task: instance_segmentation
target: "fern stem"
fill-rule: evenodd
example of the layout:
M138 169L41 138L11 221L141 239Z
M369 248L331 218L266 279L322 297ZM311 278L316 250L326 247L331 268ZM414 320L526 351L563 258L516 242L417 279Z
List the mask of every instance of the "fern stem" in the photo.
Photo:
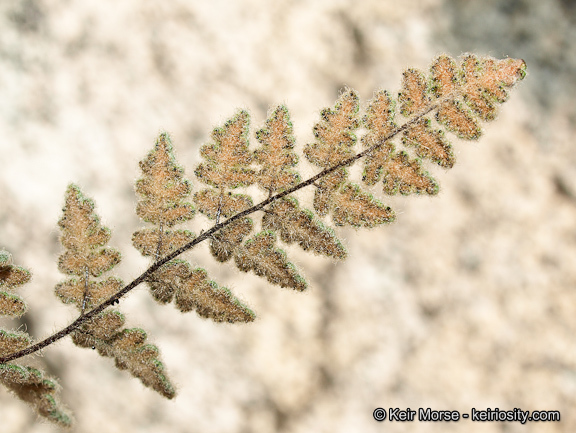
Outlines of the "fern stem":
M141 283L146 281L152 274L162 266L198 244L211 237L213 234L237 220L258 211L263 210L265 206L308 186L313 184L323 177L343 167L348 166L382 146L389 140L404 131L444 103L459 96L460 92L456 92L437 101L409 120L401 126L397 127L378 143L363 151L333 166L323 170L314 176L280 193L271 196L250 208L236 214L222 222L217 222L212 228L203 232L192 241L163 258L158 260L138 277L115 294L90 311L83 313L74 321L66 327L43 340L33 345L4 357L0 358L0 365L37 352L52 344L75 331L84 323L98 314L108 307L114 305L121 298Z

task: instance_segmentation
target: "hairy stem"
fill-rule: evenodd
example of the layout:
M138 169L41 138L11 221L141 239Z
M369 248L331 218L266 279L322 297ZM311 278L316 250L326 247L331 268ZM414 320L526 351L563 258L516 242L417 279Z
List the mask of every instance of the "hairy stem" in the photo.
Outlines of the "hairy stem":
M448 96L437 101L402 125L396 128L378 143L367 149L329 168L325 169L314 176L300 183L289 189L275 195L270 196L261 202L221 222L217 222L212 228L203 232L192 241L163 258L158 260L138 277L115 294L90 311L83 313L68 326L33 345L4 357L0 358L0 365L34 353L50 345L73 332L90 319L116 303L125 295L141 283L146 281L155 271L168 262L207 239L220 230L236 220L261 210L273 202L315 183L319 179L343 167L348 166L382 146L389 140L404 131L445 102L459 96L457 94Z

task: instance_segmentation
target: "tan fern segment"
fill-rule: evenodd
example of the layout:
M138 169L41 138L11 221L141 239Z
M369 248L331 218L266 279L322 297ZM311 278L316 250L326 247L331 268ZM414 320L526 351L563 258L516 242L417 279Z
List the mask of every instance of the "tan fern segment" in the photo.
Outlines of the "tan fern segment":
M436 194L438 190L437 184L428 174L423 171L419 160L411 160L406 152L396 152L394 144L387 140L397 127L394 122L394 102L386 91L379 91L369 105L363 120L368 132L363 138L364 147L378 146L367 155L363 177L365 183L371 186L382 179L384 193L395 194L399 192L403 194L420 193ZM429 119L423 118L404 130L403 143L408 146L415 146L418 157L427 157L445 167L453 166L453 155L449 144L443 139L443 135L431 130ZM399 108L402 115L407 117L420 115L430 108L431 100L425 74L415 69L408 69L403 74L402 87L398 96ZM380 216L375 220L389 222L395 218L391 210L372 198L356 186L349 184L346 190L347 205L343 206L336 223L341 224L345 221L354 221L356 226L373 225L362 221L367 216L359 213L361 209L361 202L368 201L376 205ZM352 216L348 210L359 205L356 216Z
M70 185L67 190L63 215L59 222L62 234L60 239L62 244L67 250L60 256L58 266L61 272L79 277L81 279L69 279L57 285L56 294L64 303L75 303L82 312L87 308L92 308L115 293L123 284L119 279L111 278L102 283L91 282L90 277L98 277L119 263L121 258L120 253L114 249L105 246L110 237L110 230L100 224L99 218L94 212L94 202L84 196L76 185Z
M363 174L363 181L368 185L374 185L380 180L383 166L394 149L393 145L389 142L385 141L391 133L396 127L394 120L394 102L386 91L382 90L377 93L367 107L363 122L368 131L362 138L362 143L365 148L370 148L379 143L380 146L367 155L365 161L365 166Z
M439 187L435 180L426 172L422 168L421 160L411 159L406 152L402 151L393 156L387 163L384 169L383 182L383 189L386 194L395 194L399 193L404 195L413 194L421 194L425 193L431 195L437 194Z
M172 302L176 289L182 284L182 280L187 278L192 271L191 265L185 260L176 259L169 262L161 267L148 278L147 282L150 288L153 298L160 303L163 304Z
M152 151L139 163L144 176L136 181L136 191L140 198L137 207L137 213L143 220L163 227L169 227L193 218L194 213L194 207L183 200L190 194L191 188L189 181L184 178L184 170L176 162L171 141L169 135L165 132L160 134Z
M306 146L304 152L308 160L312 163L323 168L329 168L354 155L354 146L356 142L356 138L354 131L361 125L358 117L359 105L359 98L355 90L347 89L339 98L333 110L327 108L321 111L321 122L317 123L314 128L314 134L316 141Z
M471 110L467 109L460 101L448 101L441 105L437 112L436 119L450 131L456 134L459 138L469 140L478 139L481 135L482 131L479 123L472 114Z
M121 329L126 319L119 311L107 309L89 321L73 334L73 342L80 347L96 349L101 356L114 358L117 369L128 371L146 386L151 388L169 400L175 396L175 390L166 375L165 369L159 358L160 354L157 346L146 344L147 336L145 331L139 328Z
M14 317L20 317L25 313L26 309L26 305L23 299L19 296L11 293L7 291L0 291L0 315Z
M315 142L307 144L304 150L305 157L313 164L325 169L335 165L354 155L354 147L356 143L355 131L360 125L360 120L358 116L359 108L359 97L354 90L346 89L338 99L333 110L328 108L321 111L321 121L314 126ZM347 179L348 173L346 169L342 168L322 178L317 184L317 189L314 200L314 209L321 215L326 215L332 207L332 198L334 193Z
M255 171L250 165L254 159L253 155L249 148L249 114L245 111L240 111L236 116L226 122L223 127L214 129L212 136L213 142L205 145L201 148L201 154L206 160L196 168L195 173L199 180L213 187L199 191L194 195L195 202L200 212L219 223L222 218L227 218L249 208L253 205L253 199L247 194L233 194L230 190L238 187L252 185L258 178ZM210 242L212 255L219 261L225 261L230 259L234 251L251 231L251 220L244 219L213 237ZM276 135L280 131L275 131L272 135L260 132L261 139L280 140ZM290 130L289 119L284 118L285 126L285 132ZM282 115L279 111L277 122L282 122ZM264 158L264 154L259 152L260 158Z
M248 148L249 116L247 112L243 111L225 123L224 127L214 129L212 136L214 143L204 145L201 149L201 155L207 160L196 168L195 173L200 181L216 188L203 190L195 194L195 199L200 211L212 219L217 219L221 216L234 214L238 212L238 204L245 203L251 203L251 199L247 196L237 195L232 196L228 189L251 185L255 180L255 171L249 167L252 161L252 155Z
M406 117L422 112L430 105L430 98L427 93L427 84L426 79L423 73L415 69L408 69L403 73L402 88L398 96L400 104L400 112Z
M512 59L498 60L487 58L480 59L471 55L465 57L461 65L447 55L441 55L433 61L430 72L430 84L428 85L424 74L414 69L409 69L404 73L401 92L399 94L400 112L406 117L417 116L431 110L436 112L436 120L445 128L463 139L477 139L482 133L477 115L482 120L492 120L496 113L496 104L505 101L507 97L506 87L510 87L525 76L525 61ZM438 190L437 184L422 168L421 160L411 160L405 152L395 153L392 145L382 143L384 133L379 140L371 140L370 143L381 144L380 149L368 156L364 179L367 184L374 184L382 174L384 181L384 191L389 194L400 193L404 194L419 193L435 194ZM443 130L435 130L428 117L421 117L405 128L401 142L406 146L415 148L417 157L428 159L445 168L451 168L455 160L451 145L445 136ZM390 117L389 112L373 110L373 106L377 106L377 100L369 106L365 121L368 131L366 137L370 137L374 134L372 126L376 121L386 125ZM389 102L383 96L384 106Z
M176 306L183 312L195 310L200 317L208 318L216 322L226 322L230 323L243 322L250 322L254 320L255 316L254 312L237 298L226 288L220 287L213 281L209 280L205 270L199 268L192 271L188 278L184 279L177 292L176 297Z
M271 283L282 287L286 287L301 291L305 290L307 286L306 282L298 273L293 264L288 261L285 252L275 247L276 237L274 232L270 231L264 231L255 235L245 243L235 256L235 262L237 266L241 271L246 272L253 271L256 275L264 277Z
M313 205L315 210L319 216L324 216L329 213L333 206L333 199L336 192L345 182L348 176L348 171L344 168L340 168L322 178L315 184L316 188L315 192Z
M225 123L223 127L214 129L212 135L213 143L205 145L201 148L201 155L207 160L198 166L195 172L197 177L204 183L219 188L234 188L251 185L255 180L255 171L249 167L252 161L252 155L248 148L249 144L248 138L249 130L249 114L245 111L240 111L237 115Z
M392 222L395 218L395 214L390 207L386 206L376 199L370 194L364 191L356 184L348 183L338 191L338 197L337 204L334 209L333 222L339 226L350 225L358 228L362 227L371 228L381 224Z
M447 55L439 55L432 63L430 68L431 78L431 85L430 90L433 96L437 98L447 97L451 95L456 96L460 89L462 84L462 75L458 68L456 61Z
M199 211L211 219L228 218L252 206L253 202L250 196L243 194L233 194L230 192L219 191L215 189L205 189L195 194L194 199Z
M232 257L234 253L240 246L244 238L252 232L253 224L251 219L245 217L234 221L214 234L210 242L210 250L212 254L218 261L223 262L227 261Z
M297 166L298 161L298 157L294 150L295 139L293 135L293 127L289 115L288 109L284 106L278 106L267 119L265 128L257 131L256 137L262 146L254 152L254 161L262 167L257 174L257 181L260 186L271 194L285 190L295 185L300 182L300 177L298 173L290 168Z
M134 246L143 256L151 257L155 262L190 242L195 238L195 234L187 230L172 230L167 228L183 222L193 217L194 213L193 206L186 201L191 193L191 184L184 176L184 170L177 162L171 141L167 133L161 133L157 139L154 147L140 163L143 175L136 183L136 191L139 197L137 209L137 214L146 221L155 224L156 228L147 228L136 231L131 238ZM191 271L191 267L187 262L178 259L166 263L146 280L154 299L160 303L168 303L173 300L175 291L181 279L187 277ZM185 213L186 218L179 218L167 219L169 209L176 209L178 215ZM161 216L152 218L147 214L142 213L142 208L150 206L156 209L152 215Z
M405 131L401 142L408 147L415 147L417 156L421 158L426 158L436 163L444 168L452 168L455 162L455 158L453 152L452 147L442 130L433 130L430 119L424 117Z
M70 427L72 424L72 419L68 412L59 401L57 395L59 387L55 380L45 375L45 373L37 369L12 363L0 364L0 382L17 397L28 404L41 416L54 423L64 427Z
M132 242L134 246L143 256L159 258L163 257L173 252L193 240L195 237L194 233L187 230L162 230L156 229L144 229L136 231L133 235Z
M103 281L89 281L74 279L69 279L60 283L56 287L55 292L62 302L68 304L72 303L80 306L84 304L84 308L95 306L104 300L109 298L119 291L123 286L123 282L119 279L115 277L110 277Z
M0 357L2 357L18 351L27 347L31 344L31 340L30 336L26 333L22 332L12 332L0 329Z
M476 114L482 121L489 121L494 119L497 113L497 103L504 103L509 95L504 88L513 86L518 80L524 78L526 65L523 60L510 59L498 60L490 58L479 58L470 54L463 59L461 71L457 68L455 62L447 56L443 55L438 57L434 62L431 69L433 85L432 92L438 98L444 98L448 99L438 108L436 119L461 138L466 139L476 139L482 134ZM471 109L455 98L461 95Z
M13 292L17 287L26 283L30 280L31 276L30 272L23 268L19 267L13 265L11 255L6 251L0 251L0 316L19 317L25 313L27 307L23 299Z
M437 98L448 98L437 110L436 119L450 131L455 133L459 138L471 140L479 138L482 132L478 122L470 110L455 98L459 95L462 83L461 74L454 60L446 55L441 55L432 63L431 70L431 94Z
M274 202L266 211L262 220L262 228L266 230L272 230L279 234L281 240L289 244L296 242L304 250L327 256L336 259L342 259L346 258L347 253L345 248L337 237L333 230L327 227L319 220L314 216L313 212L305 209L301 209L298 202L295 198L289 197Z
M499 60L491 58L479 58L474 55L466 55L462 63L463 75L463 92L465 101L479 117L485 121L493 120L496 116L497 112L497 103L502 103L506 101L508 97L507 88L511 87L524 78L526 74L526 63L520 59L507 59Z

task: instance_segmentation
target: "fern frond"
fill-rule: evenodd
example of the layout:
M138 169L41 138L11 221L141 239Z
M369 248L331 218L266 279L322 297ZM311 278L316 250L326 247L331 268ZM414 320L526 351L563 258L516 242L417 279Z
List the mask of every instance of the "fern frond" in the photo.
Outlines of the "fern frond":
M110 230L100 224L100 220L94 211L94 202L83 195L78 186L71 184L66 191L65 205L63 209L63 215L59 222L62 234L60 239L62 244L66 249L59 257L58 267L62 273L79 277L79 279L69 279L57 285L55 293L65 303L75 303L81 311L95 306L112 294L114 289L122 287L123 283L116 279L110 279L105 283L99 284L91 281L90 276L98 277L103 273L107 272L120 262L121 256L117 250L105 246L110 237Z
M360 120L358 116L359 110L359 97L357 93L351 89L347 89L340 97L336 103L334 110L328 109L321 110L321 116L322 120L314 126L314 134L316 141L307 145L304 150L305 155L310 162L322 168L327 168L336 165L354 154L353 148L356 142L355 130L360 126Z
M298 157L294 150L295 139L293 135L293 129L288 110L285 106L279 106L272 113L266 121L266 127L256 132L256 138L263 145L254 152L254 159L256 163L262 166L261 170L257 173L257 181L260 186L271 194L292 187L300 182L300 176L296 171L291 169L297 165L298 161Z
M219 223L222 218L227 218L249 208L253 205L253 199L247 194L232 194L231 189L253 184L257 179L255 170L249 167L253 160L253 155L249 148L249 114L245 111L240 111L237 115L225 123L224 127L214 129L212 135L213 143L204 145L201 149L201 155L207 160L196 167L195 174L200 181L213 187L197 192L194 197L199 210L209 218ZM210 245L213 256L219 261L226 261L230 259L237 248L252 229L250 225L245 219L243 223L236 223L235 228L223 231L218 236L211 239Z
M194 207L183 200L190 194L191 187L189 181L183 178L184 171L176 162L172 148L172 144L167 133L161 133L157 140L154 149L139 163L144 176L136 181L136 191L142 198L137 205L137 214L145 221L165 227L169 227L190 219L194 216Z
M255 182L255 171L249 167L252 161L252 154L248 149L249 115L246 111L240 111L237 115L225 123L224 127L214 129L212 135L214 142L203 146L200 154L207 160L198 166L195 172L196 176L204 183L223 190L236 188L242 186L249 186Z
M523 79L526 74L526 65L523 60L511 59L507 59L499 60L491 58L485 58L481 59L474 55L466 55L462 63L463 74L464 100L481 119L485 121L493 120L496 116L497 112L497 103L502 103L506 101L508 97L507 87L511 87L519 80Z
M332 108L321 110L321 119L314 127L315 141L304 146L305 158L322 170L305 181L300 181L289 113L284 106L276 108L256 137L261 146L253 153L249 147L249 114L243 110L212 133L212 142L201 147L203 162L194 170L198 179L208 186L193 195L197 209L215 224L199 234L171 228L194 217L195 208L185 201L191 193L191 185L176 161L168 134L161 133L154 148L140 164L143 174L135 186L139 199L136 214L156 227L135 231L132 243L143 255L154 259L150 267L126 286L116 277L101 277L120 261L120 252L107 246L111 231L101 225L93 204L74 184L68 187L61 225L64 250L59 259L59 270L72 277L58 284L55 291L63 302L75 304L81 313L72 324L34 345L27 334L0 329L0 381L44 416L65 426L71 421L55 400L56 384L37 370L9 363L50 345L69 334L77 345L97 350L100 355L113 358L118 368L126 370L165 397L172 398L175 391L166 376L157 347L147 343L146 331L138 328L124 328L125 318L119 311L108 308L141 283L147 282L156 301L174 304L182 312L192 311L218 322L251 322L255 314L227 289L210 280L206 272L177 257L208 239L212 256L221 262L233 259L240 271L252 272L281 287L304 290L308 285L276 242L296 243L303 249L338 259L346 257L345 249L332 230L318 218L330 214L335 226L370 227L394 221L394 212L349 178L348 167L366 156L362 181L369 187L381 181L384 194L436 194L440 186L426 171L426 159L447 169L456 163L446 132L471 141L481 136L481 122L495 119L498 105L508 99L508 89L526 76L526 66L523 60L508 59L502 60L466 55L459 63L444 54L435 59L428 75L413 68L403 74L402 87L395 101L386 90L377 92L362 117L357 92L347 88ZM0 313L14 317L24 314L25 302L13 292L13 287L29 281L29 271L13 266L8 254L0 251ZM312 210L304 209L291 194L312 185L316 188ZM232 191L255 183L268 192L268 197L255 205L250 195ZM366 131L362 138L363 151L356 151L356 134L363 124ZM259 229L249 216L258 211L264 212Z
M363 148L369 149L379 145L374 151L368 154L365 161L365 166L363 176L363 181L368 185L373 185L379 181L381 176L382 168L389 155L394 149L392 144L388 143L381 145L382 140L385 140L396 127L394 120L395 103L387 91L382 90L377 92L372 100L367 107L363 122L367 129L367 133L362 138Z
M370 193L364 191L357 185L346 183L349 174L345 168L340 168L322 179L316 184L317 188L314 199L314 208L321 217L333 210L333 221L337 226L350 225L357 227L371 227L393 221L394 215L389 207L374 199ZM335 110L326 109L321 112L322 121L315 126L314 131L317 141L305 147L305 154L311 163L326 168L339 164L355 155L356 136L354 132L361 124L359 116L359 98L355 91L347 89L340 97L335 106ZM368 108L369 115L365 116L363 120L372 129L363 141L365 146L372 146L395 127L392 120L393 104L386 92L380 92ZM376 163L386 157L388 151L382 147L371 153L363 177L369 184L379 177L380 166Z
M194 207L185 201L191 192L191 184L184 176L184 169L177 163L170 138L167 133L161 133L157 139L154 147L140 164L143 174L136 184L136 192L140 197L137 207L137 214L145 221L155 224L158 228L138 230L132 235L132 242L135 248L144 256L151 257L156 261L169 254L194 239L195 234L186 230L167 230L166 226L170 227L190 219L194 216ZM149 277L147 281L154 299L161 303L167 303L172 301L175 288L181 278L186 277L190 272L190 266L182 260L168 262ZM153 209L157 210L145 214L142 209ZM184 218L175 216L185 214Z
M307 145L304 150L305 157L313 164L323 168L328 168L338 164L354 155L354 146L356 142L355 130L360 126L359 111L359 98L357 93L351 89L347 89L336 102L334 110L327 108L321 111L321 121L314 126L314 134L316 141ZM334 195L347 178L349 173L343 168L320 180L317 185L318 188L314 200L314 208L321 215L327 214L333 207Z

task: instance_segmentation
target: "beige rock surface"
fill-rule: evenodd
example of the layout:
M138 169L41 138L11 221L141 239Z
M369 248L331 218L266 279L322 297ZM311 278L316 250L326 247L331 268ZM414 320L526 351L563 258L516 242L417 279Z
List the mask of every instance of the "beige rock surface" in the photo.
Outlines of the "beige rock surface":
M167 402L89 350L80 350L65 339L33 360L61 379L62 397L76 414L75 432L501 432L572 432L576 430L576 195L574 73L575 11L571 1L489 1L481 2L426 0L384 1L182 1L21 0L0 2L0 246L12 252L16 263L34 271L33 281L22 291L31 306L23 324L38 339L74 320L74 310L61 304L51 292L61 278L55 263L60 250L56 226L68 182L76 182L96 201L99 214L113 231L112 244L125 254L119 273L126 280L138 275L147 263L130 245L131 233L141 225L134 214L133 180L139 175L137 162L147 153L160 129L169 131L190 178L199 158L198 150L212 130L243 107L250 111L254 128L262 126L269 108L283 102L290 108L299 147L312 139L311 129L322 107L331 106L344 85L357 89L365 103L379 87L396 93L404 67L426 68L435 54L467 52L525 58L530 74L477 143L456 142L457 165L450 171L432 169L442 187L438 197L385 198L399 215L396 224L369 231L343 230L350 258L339 264L286 249L312 283L305 294L274 288L252 275L238 273L231 265L217 266L204 246L189 255L254 307L260 319L247 326L222 326L155 304L143 287L120 303L131 325L145 327L158 347L180 394ZM375 407L425 408L459 410L494 408L561 411L562 422L556 423L378 423L371 416ZM25 405L0 389L0 432L57 432L57 428L38 421ZM191 227L198 231L207 224L199 217Z

